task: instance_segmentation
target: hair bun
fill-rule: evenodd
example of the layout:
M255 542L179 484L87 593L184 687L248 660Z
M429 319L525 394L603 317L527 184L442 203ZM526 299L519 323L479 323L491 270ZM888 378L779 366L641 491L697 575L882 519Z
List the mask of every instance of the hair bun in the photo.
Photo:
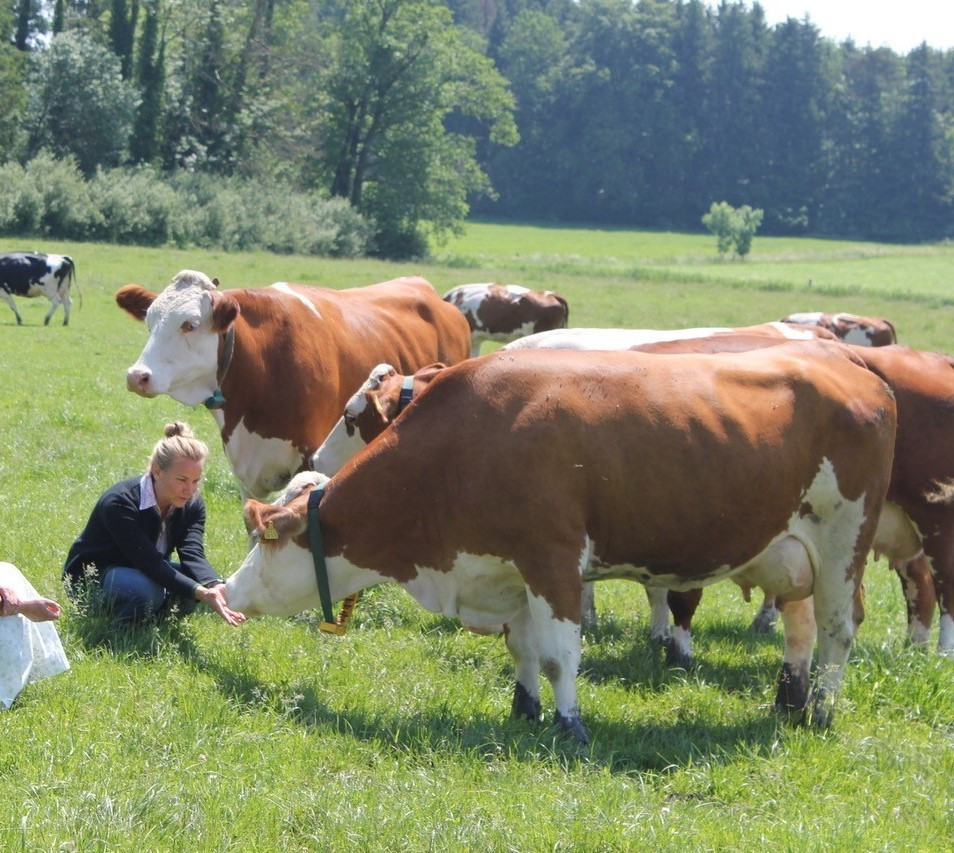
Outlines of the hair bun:
M171 422L165 425L164 434L167 437L181 436L186 437L192 437L193 434L189 425L183 422Z

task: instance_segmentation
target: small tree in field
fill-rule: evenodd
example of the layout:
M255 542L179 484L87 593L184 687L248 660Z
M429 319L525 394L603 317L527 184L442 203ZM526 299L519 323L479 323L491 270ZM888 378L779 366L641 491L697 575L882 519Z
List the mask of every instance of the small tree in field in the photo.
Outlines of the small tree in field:
M744 205L739 208L734 208L726 202L713 202L708 213L702 216L702 222L717 239L717 249L720 255L724 255L734 246L736 255L742 258L750 252L753 238L763 218L763 210Z

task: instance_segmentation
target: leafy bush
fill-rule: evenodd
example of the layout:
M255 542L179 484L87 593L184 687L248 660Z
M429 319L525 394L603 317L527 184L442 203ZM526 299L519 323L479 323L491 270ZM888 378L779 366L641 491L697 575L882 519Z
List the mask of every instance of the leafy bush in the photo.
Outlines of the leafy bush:
M0 199L0 234L38 234L58 238L98 240L122 244L194 246L226 250L256 250L338 257L356 257L368 253L373 237L373 226L344 199L331 199L297 192L278 182L263 185L255 181L181 172L166 179L149 167L98 169L87 182L73 158L58 159L44 151L24 167L12 161L0 166L0 180L6 191Z
M98 214L91 203L89 190L73 157L58 159L44 150L23 167L15 163L0 165L0 181L5 189L4 198L0 205L0 232L12 234L32 234L70 239L83 239L89 237Z
M734 245L736 256L743 257L750 252L753 238L763 218L763 211L746 205L737 209L725 202L713 202L708 213L702 216L703 225L717 238L717 249L720 255L725 255Z
M94 238L109 243L149 245L188 244L190 231L188 217L184 215L182 200L173 188L162 182L151 170L141 168L129 170L99 170L89 183L91 203L101 216Z

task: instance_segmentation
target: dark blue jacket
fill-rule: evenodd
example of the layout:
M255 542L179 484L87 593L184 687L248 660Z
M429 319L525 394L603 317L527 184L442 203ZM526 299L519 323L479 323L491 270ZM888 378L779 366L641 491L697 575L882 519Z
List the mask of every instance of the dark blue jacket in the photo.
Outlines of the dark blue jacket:
M71 584L84 580L87 575L87 567L93 567L100 579L111 566L124 566L136 568L171 592L192 599L197 584L209 585L218 578L205 557L203 541L206 512L204 502L198 494L182 508L174 508L167 517L166 554L160 554L156 547L162 520L156 506L140 511L141 475L120 482L105 491L97 502L83 531L71 547L64 566L63 577ZM169 560L174 549L181 567L176 568Z

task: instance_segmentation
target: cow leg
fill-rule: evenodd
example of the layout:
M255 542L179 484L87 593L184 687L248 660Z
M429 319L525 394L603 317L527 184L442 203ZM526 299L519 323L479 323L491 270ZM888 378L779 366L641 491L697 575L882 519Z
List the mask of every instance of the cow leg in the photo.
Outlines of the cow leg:
M926 555L922 554L910 561L892 561L892 567L898 574L907 609L907 635L910 642L923 647L928 644L933 615L937 602L934 581Z
M668 645L670 636L670 613L667 603L667 589L645 586L645 591L650 608L650 623L649 628L650 640L659 643L664 646Z
M769 634L773 633L779 617L779 609L777 603L777 599L764 592L763 602L759 610L753 620L750 626L751 631L758 634Z
M18 326L23 324L21 315L20 315L12 294L4 290L0 292L0 293L15 314Z
M702 588L697 588L684 591L669 590L667 596L668 608L673 617L673 628L667 646L667 666L678 667L687 670L691 669L692 664L691 622L702 596Z
M855 634L864 617L863 588L859 579L846 579L840 572L821 573L816 580L814 596L814 610L818 633L818 663L811 705L811 724L818 729L830 726L834 703L841 684Z
M595 630L597 617L595 606L595 588L593 582L583 582L581 596L581 626L583 630Z
M939 652L946 655L954 654L954 585L942 572L938 572L934 577L937 597L940 607L938 647Z
M72 303L69 288L68 282L61 290L60 294L60 298L62 302L64 311L64 318L63 325L66 326L69 324L70 315Z
M50 308L45 316L44 321L44 325L48 325L53 315L58 307L60 303L60 299L58 295L51 298L51 304Z
M508 624L507 643L515 662L517 681L515 689L513 711L515 716L527 716L530 720L539 717L540 708L539 691L539 674L541 669L552 685L556 707L555 720L560 727L582 743L588 743L589 739L580 717L576 689L576 680L581 654L580 626L572 621L555 618L550 604L543 598L528 593L528 609Z
M515 674L515 688L512 706L512 714L513 718L539 719L541 710L539 677L540 673L539 652L537 648L529 608L525 608L504 626L505 642L514 662Z
M808 703L810 680L810 669L815 640L816 626L812 598L785 602L780 609L784 629L785 647L775 703L776 710L783 713L801 712Z

